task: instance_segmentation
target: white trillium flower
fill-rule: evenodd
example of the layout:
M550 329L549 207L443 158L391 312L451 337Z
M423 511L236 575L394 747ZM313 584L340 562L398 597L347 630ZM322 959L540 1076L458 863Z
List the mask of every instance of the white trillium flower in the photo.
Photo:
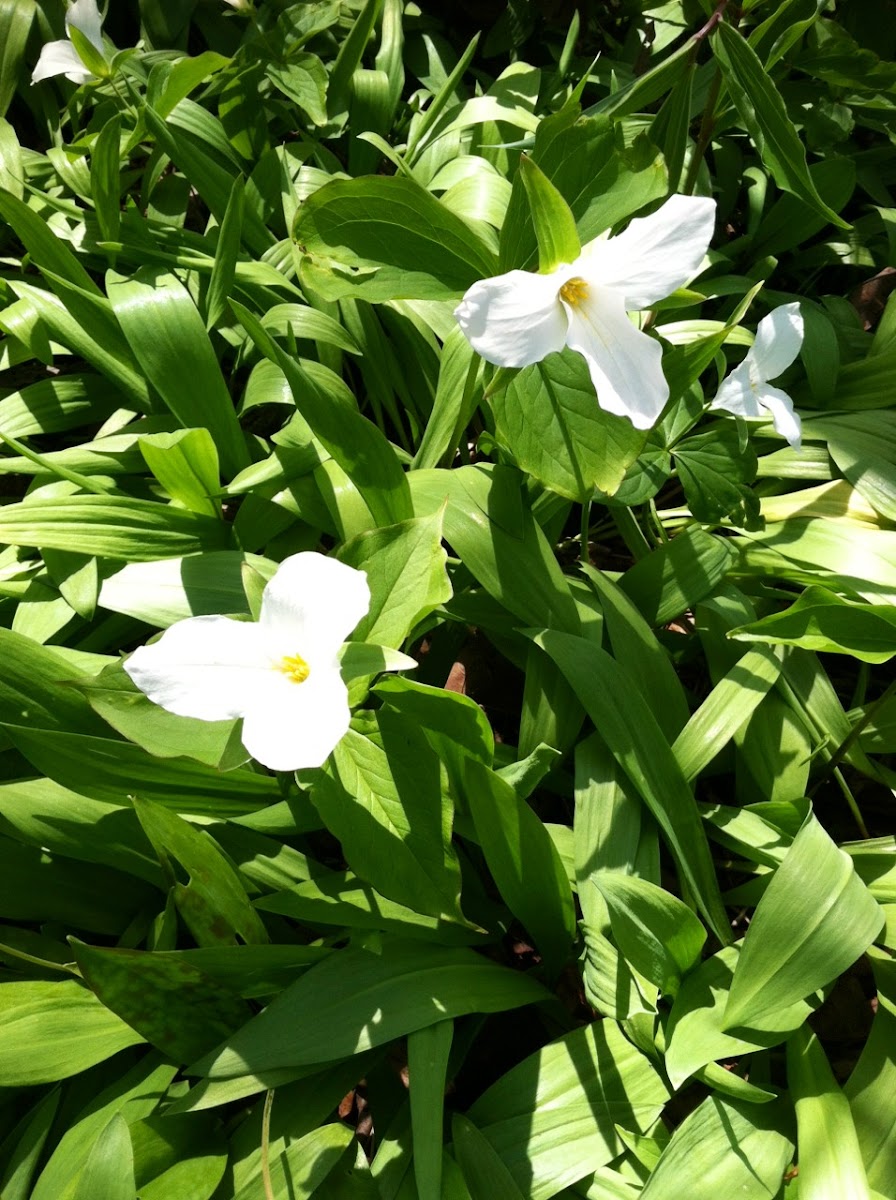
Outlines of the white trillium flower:
M61 74L74 83L81 84L97 77L85 65L69 38L48 43L43 46L31 80L32 85L45 79ZM95 0L75 0L68 9L65 18L66 31L73 27L79 31L101 55L105 56L101 30L101 17Z
M305 552L286 558L264 589L259 622L245 622L222 616L196 616L176 622L154 643L135 650L123 667L140 690L162 708L179 715L209 721L243 718L242 741L248 753L272 770L288 771L321 766L349 727L350 715L347 689L340 673L339 653L345 640L369 609L370 592L365 573L319 553Z
M518 270L477 282L468 290L454 314L469 343L486 360L501 367L526 367L567 346L584 355L601 408L629 418L635 427L646 430L655 423L669 399L669 389L661 369L661 344L632 325L626 312L648 308L690 280L697 273L712 236L716 203L708 198L673 195L653 215L633 220L624 232L614 237L595 239L584 246L578 258L544 275Z
M746 419L766 419L771 416L776 430L797 451L801 446L801 420L795 412L792 399L780 389L770 386L767 381L780 375L793 363L799 353L804 334L804 324L798 303L794 302L778 307L759 322L754 343L742 363L726 377L710 407L714 410L723 409Z

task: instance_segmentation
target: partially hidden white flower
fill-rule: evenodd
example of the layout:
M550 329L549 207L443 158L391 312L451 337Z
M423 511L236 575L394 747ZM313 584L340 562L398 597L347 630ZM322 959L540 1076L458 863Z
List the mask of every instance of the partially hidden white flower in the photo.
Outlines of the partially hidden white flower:
M249 753L268 768L287 771L320 766L347 731L350 718L347 688L340 674L339 653L345 640L369 609L370 592L365 573L319 553L303 551L284 560L263 591L259 621L245 622L222 616L195 616L172 624L155 643L137 649L123 665L131 680L154 702L174 714L210 721L243 718L242 742Z
M634 327L626 312L648 308L694 277L705 255L714 228L715 202L708 198L673 195L651 216L633 220L622 234L587 242L577 259L544 275L518 270L477 282L468 290L454 315L471 345L484 359L501 367L526 367L567 346L581 353L586 360L601 408L628 418L637 429L648 429L655 423L669 399L669 389L661 369L661 343Z
M81 84L97 77L83 62L71 40L68 38L48 43L43 46L31 80L32 85L45 79L61 74L71 81ZM65 21L67 34L72 27L79 31L101 55L105 56L101 30L101 17L95 0L74 0L66 12Z
M759 322L754 343L742 363L726 377L710 407L715 410L722 409L746 419L766 419L771 416L776 430L795 450L801 448L801 420L795 412L792 399L783 391L769 385L768 380L776 378L793 363L799 353L804 334L804 324L798 303L794 302L778 307Z

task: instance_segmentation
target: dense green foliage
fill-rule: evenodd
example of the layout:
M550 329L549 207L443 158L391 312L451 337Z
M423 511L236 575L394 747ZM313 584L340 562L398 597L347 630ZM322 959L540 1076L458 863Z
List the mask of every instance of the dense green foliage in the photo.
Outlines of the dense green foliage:
M896 842L891 832L896 742L896 305L895 10L857 0L690 0L462 5L394 0L111 0L102 48L69 30L89 81L30 80L43 45L66 38L63 0L0 0L0 448L0 1194L4 1200L683 1200L888 1200L896 1192ZM342 660L355 717L323 768L275 773L247 760L237 720L201 721L159 708L131 683L121 658L191 614L258 616L264 585L284 558L314 549L366 573L373 599ZM452 315L471 285L512 269L547 270L679 192L716 199L716 232L698 275L640 317L661 342L671 402L650 431L599 408L584 359L569 348L517 371L483 362ZM803 417L801 451L761 424L708 407L767 313L798 302L805 330L799 359L777 381ZM380 675L397 650L418 668Z

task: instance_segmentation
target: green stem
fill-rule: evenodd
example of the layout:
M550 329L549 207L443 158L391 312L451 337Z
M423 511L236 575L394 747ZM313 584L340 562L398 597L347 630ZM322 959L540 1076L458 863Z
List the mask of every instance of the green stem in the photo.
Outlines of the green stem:
M269 1089L266 1094L262 1119L261 1164L262 1179L265 1195L265 1200L275 1200L270 1171L269 1153L270 1133L270 1123L271 1111L274 1095L274 1089Z
M875 702L868 707L862 716L853 726L849 733L840 744L826 764L819 778L814 785L810 793L811 796L826 778L837 771L840 764L848 754L876 713L896 692L896 680L893 680ZM860 814L856 817L862 825ZM853 810L857 814L857 807ZM854 798L851 807L855 804Z
M612 508L612 514L617 530L636 561L641 559L651 552L652 548L643 531L634 516L630 508L624 507Z
M582 504L580 537L581 553L581 559L583 563L590 564L591 561L589 543L590 543L590 531L591 501L589 500Z

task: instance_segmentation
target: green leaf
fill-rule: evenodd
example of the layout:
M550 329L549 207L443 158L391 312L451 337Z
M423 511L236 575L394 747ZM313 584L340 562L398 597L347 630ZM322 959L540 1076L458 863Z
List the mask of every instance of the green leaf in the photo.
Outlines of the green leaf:
M811 813L760 900L745 938L725 1012L725 1028L732 1029L790 1005L836 979L873 942L883 923L882 911L859 878L848 856L838 849Z
M310 256L314 286L330 299L354 295L373 301L407 298L439 300L457 297L477 280L497 274L496 258L474 230L416 182L408 178L379 176L332 181L312 194L298 212L294 235L305 254Z
M128 1126L120 1114L115 1114L101 1132L90 1152L73 1193L73 1200L93 1200L100 1196L105 1200L136 1200L133 1151Z
M793 1151L793 1143L788 1135L788 1118L778 1105L742 1105L718 1096L710 1096L678 1127L641 1193L642 1200L678 1200L684 1194L691 1200L713 1200L720 1196L737 1196L747 1200L772 1200L779 1195L783 1177Z
M221 226L215 251L215 259L206 295L206 329L211 330L221 319L227 311L229 297L233 287L240 247L244 208L245 185L242 175L234 183Z
M788 115L780 94L755 52L741 34L723 19L713 35L713 49L723 73L732 100L762 160L780 187L812 205L829 221L842 229L851 229L850 225L823 202L808 172L805 151L795 128Z
M565 350L517 373L508 386L491 396L499 440L507 445L519 467L559 494L582 504L590 500L596 488L611 496L645 444L646 433L636 430L628 420L603 411L598 405L585 360L580 354Z
M371 609L353 633L354 640L398 647L417 625L437 607L452 598L452 589L446 570L447 555L442 546L443 512L415 519L360 534L340 548L338 555L341 561L365 572L371 591Z
M881 515L892 521L896 516L896 414L885 411L876 411L868 413L854 412L845 417L823 417L812 421L811 429L820 435L838 468L857 490ZM884 355L875 355L869 360L851 365L857 367L874 364L875 359ZM838 407L840 402L838 378L837 395ZM893 359L887 356L891 365Z
M441 791L439 761L420 730L403 722L394 710L383 710L378 717L384 748L351 729L334 750L327 770L316 777L310 796L327 828L340 840L345 858L354 871L388 898L431 916L463 920L460 908L460 869L451 841L453 806Z
M801 1200L828 1200L832 1195L848 1196L857 1200L871 1200L868 1181L863 1163L856 1129L848 1101L836 1082L824 1051L812 1030L803 1026L792 1035L787 1046L787 1078L796 1114L800 1191Z
M504 1163L488 1141L470 1121L457 1112L452 1119L453 1148L472 1200L525 1200L523 1195Z
M493 1147L528 1200L547 1200L614 1158L624 1149L617 1128L646 1132L659 1115L669 1093L651 1062L626 1039L615 1022L604 1020L586 1025L539 1049L499 1079L471 1107L468 1114Z
M103 126L96 139L91 156L90 174L91 190L101 235L104 240L113 241L118 239L121 213L120 204L121 176L120 171L120 145L121 125L120 118L117 114Z
M201 317L189 293L174 275L153 268L142 268L133 276L125 277L110 271L107 276L108 293L125 335L140 366L167 406L185 428L207 426L218 449L226 476L231 477L249 463L246 444L235 414L235 410ZM184 379L190 379L190 387L184 387Z
M467 764L466 799L487 864L503 899L534 940L550 977L555 978L568 959L575 931L575 917L572 894L565 870L554 845L542 822L506 781L473 758Z
M474 1012L497 1012L544 1000L549 994L532 980L465 949L385 939L380 952L352 948L335 952L286 990L217 1052L195 1065L196 1072L216 1080L288 1066L332 1062L444 1020Z
M0 629L0 655L4 664L0 677L0 724L26 725L36 730L53 729L101 735L108 732L101 720L92 714L85 698L65 685L80 673L61 652L39 645L31 639L6 629Z
M441 1196L442 1192L444 1104L448 1061L454 1029L453 1022L449 1020L413 1032L408 1037L408 1081L412 1128L414 1173L418 1196Z
M221 986L191 963L170 956L125 949L92 947L75 939L70 939L74 956L88 985L108 1009L115 1013L172 1061L187 1063L207 1052L248 1020L251 1010L232 991Z
M53 499L38 498L4 506L0 511L0 540L10 545L39 546L116 559L144 561L228 546L231 540L230 528L219 520L149 501L120 497L74 495Z
M413 516L407 480L395 452L378 427L357 412L314 371L304 368L276 344L256 317L232 301L236 315L265 357L278 366L286 377L300 411L316 436L349 478L363 498L370 512L372 527L394 524Z
M738 430L727 422L707 432L686 438L675 446L674 459L689 508L696 519L709 526L727 520L740 527L749 529L762 528L758 497L748 485L756 478L757 457L750 446L741 447Z
M0 1180L0 1192L6 1200L28 1200L34 1175L59 1107L62 1090L54 1088L38 1101L0 1146L0 1160L4 1165Z
M247 565L257 572L266 571L268 579L275 566L266 559L232 550L225 550L148 563L132 562L105 578L100 589L99 605L111 611L124 614L159 628L165 628L177 621L193 615L248 614L249 608L242 576L242 568Z
M823 587L812 586L807 588L789 608L731 631L730 636L738 640L763 642L773 645L792 645L811 650L849 654L863 662L882 663L896 655L896 613L890 605L852 603L842 599Z
M93 993L74 980L59 982L11 982L0 984L0 1011L4 1015L0 1033L0 1087L26 1087L70 1077L110 1057L120 1050L144 1042L140 1036L100 1003ZM21 1053L24 1046L28 1048L27 1054Z
M139 1200L168 1200L176 1195L179 1200L209 1200L221 1181L228 1163L228 1147L212 1116L172 1115L167 1108L163 1115L156 1115L134 1122L130 1127L134 1158L134 1172Z
M218 456L214 442L207 428L179 430L172 434L165 433L144 435L139 438L140 451L153 474L168 494L178 505L198 513L220 518L220 506L213 497L220 489Z
M878 1005L869 1036L844 1088L850 1107L869 1184L885 1197L896 1188L896 1115L890 1102L896 1080L896 974L891 956L874 950L870 952L878 989Z
M303 111L315 125L325 125L327 121L326 105L328 78L323 64L316 54L305 52L293 52L287 63L266 63L264 72L277 89Z
M527 195L539 249L539 272L550 273L560 264L571 264L578 258L581 248L573 215L565 200L557 189L529 156L520 155L520 171Z
M35 0L0 0L0 119L4 116L14 96L20 81L22 61L36 9Z
M345 1155L355 1138L354 1132L350 1126L334 1121L291 1141L281 1154L271 1159L270 1176L274 1200L310 1200L313 1194L323 1195L322 1185ZM259 1180L250 1177L234 1196L234 1200L255 1200L259 1195Z
M730 928L724 912L706 837L693 796L654 717L620 665L596 645L561 632L543 631L534 638L560 667L615 757L643 799L665 835L682 878L692 888L699 907L719 940L726 944L730 939Z
M676 994L682 976L699 962L706 932L690 909L670 893L646 880L616 871L598 871L591 876L591 882L596 886L607 903L614 940L629 964L658 987L663 994Z
M190 878L187 886L177 881L173 886L174 898L180 912L199 945L233 945L237 935L246 943L264 943L269 940L265 926L251 905L237 873L209 834L196 829L176 814L148 800L134 796L133 804L140 823L155 849L165 872L174 880L172 859L177 861Z
M732 566L732 552L725 539L710 534L695 524L647 555L627 570L620 580L620 586L652 626L660 626L677 617L715 591Z

